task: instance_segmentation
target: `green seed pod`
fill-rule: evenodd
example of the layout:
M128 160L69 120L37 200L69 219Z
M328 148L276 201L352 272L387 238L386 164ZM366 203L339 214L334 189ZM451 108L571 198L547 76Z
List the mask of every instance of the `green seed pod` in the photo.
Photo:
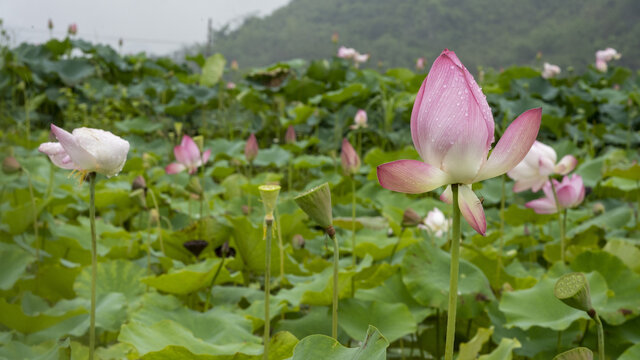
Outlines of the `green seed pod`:
M263 204L265 211L267 217L273 217L273 213L276 207L278 197L281 187L278 185L262 185L258 187Z
M560 300L569 306L589 313L592 309L590 295L589 285L585 276L583 273L570 273L564 275L557 280L554 289L554 295Z
M294 199L298 205L312 220L316 222L322 227L326 229L332 226L332 218L331 195L328 183L325 183L297 196Z
M552 360L593 360L593 353L588 348L582 347L578 347L562 353L555 356Z

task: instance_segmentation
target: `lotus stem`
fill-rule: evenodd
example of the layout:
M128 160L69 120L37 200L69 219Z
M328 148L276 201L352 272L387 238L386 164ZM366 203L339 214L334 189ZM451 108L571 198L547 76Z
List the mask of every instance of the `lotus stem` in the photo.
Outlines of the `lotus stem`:
M96 237L95 214L95 189L96 173L92 172L88 175L90 182L90 204L89 208L90 212L91 242L91 259L92 263L91 282L90 328L89 338L90 336L89 353L89 360L94 360L95 342L95 324L96 302L97 263L97 242Z
M38 215L37 208L34 195L33 187L30 173L26 169L22 168L27 176L28 184L33 215L33 223L34 237L36 256L36 264L40 264L40 247L37 220L38 222Z
M226 259L226 255L224 251L222 253L222 258L220 263L217 268L213 278L212 277L211 283L207 296L204 309L205 312L208 311L209 305L210 303L211 293L216 280L219 274L220 273Z
M458 184L451 184L453 196L452 202L453 210L453 230L451 248L450 286L449 291L448 312L445 351L445 360L453 360L456 321L457 299L458 286L459 266L460 236L460 210L458 206Z
M356 197L355 180L353 176L351 176L352 192L352 220L351 224L352 236L352 264L355 268L357 262L356 255L356 227L355 223L356 215Z
M496 274L496 284L500 289L501 274L501 270L503 266L503 260L504 238L504 218L506 191L506 179L504 173L502 176L501 198L500 207L500 234L497 265Z
M402 226L401 229L397 242L395 243L390 256L390 260L389 263L391 264L393 261L394 256L397 251L397 250L402 239L402 237L406 228L407 227Z
M603 326L603 325L597 313L594 313L594 317L593 317L597 325L598 346L599 360L605 360L604 335Z
M158 215L157 227L158 235L158 240L159 238L161 252L164 254L165 253L162 234L162 229L160 219L160 215L158 203L156 199L155 195L152 189L149 188L148 191L150 192L154 206L155 209Z
M561 261L564 265L565 261L565 231L564 224L562 216L562 212L560 206L555 186L552 180L550 180L551 186L556 207L557 211L558 222L560 230L560 246L561 248L560 253ZM564 213L565 221L566 219L566 210Z
M275 225L277 233L280 259L280 287L282 287L284 283L284 277L285 273L284 264L284 247L282 239L281 226L278 210L276 205L275 212Z
M338 279L339 265L339 247L337 239L335 235L335 230L331 225L326 231L330 238L332 239L334 247L333 268L333 290L332 313L332 337L337 340L338 324L338 289L339 283Z
M251 188L251 182L253 174L253 161L250 161L249 164L249 168L248 185L249 190ZM247 214L251 214L251 195L250 191L248 191L247 194L248 205L247 210Z
M264 312L265 316L264 321L264 331L263 340L264 344L263 359L268 360L269 343L270 335L270 297L271 253L272 228L273 217L268 215L265 218L265 223L266 227L265 232L266 247L265 254L265 272L264 289L265 307Z

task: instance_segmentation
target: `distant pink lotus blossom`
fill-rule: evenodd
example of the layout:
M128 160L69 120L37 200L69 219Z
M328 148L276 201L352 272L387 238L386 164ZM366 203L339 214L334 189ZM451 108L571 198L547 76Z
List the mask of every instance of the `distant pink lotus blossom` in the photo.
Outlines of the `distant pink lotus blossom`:
M253 162L253 160L257 157L259 150L259 148L257 140L254 133L251 133L245 145L244 154L245 152L245 157L248 162Z
M363 54L357 53L354 57L354 62L358 64L363 63L369 60L370 56L370 54Z
M424 229L430 231L437 236L440 237L446 233L451 225L451 219L447 219L442 211L437 208L432 209L434 210L429 211L422 225L418 225L419 228Z
M580 175L575 174L570 177L565 176L560 183L554 179L547 182L542 188L546 197L531 201L525 204L526 207L531 208L538 214L550 214L557 213L559 210L576 207L584 200L585 192L583 181ZM551 181L555 188L559 206L555 202Z
M68 29L68 33L71 35L76 35L78 30L77 24L75 23L73 23L69 25Z
M357 173L360 167L361 163L360 159L357 153L353 147L348 140L349 139L344 138L342 143L341 154L341 164L345 175L353 175Z
M294 128L293 125L289 125L289 126L287 129L285 136L285 143L287 144L291 144L296 142L296 133Z
M545 183L549 181L549 176L553 174L565 175L571 172L577 166L577 159L571 155L567 155L562 158L560 162L556 164L557 158L557 154L553 148L538 141L535 141L529 152L521 162L507 173L508 176L516 181L513 188L513 192L521 192L530 189L534 192L539 191Z
M353 57L357 54L356 50L352 48L348 48L344 46L341 46L338 50L337 56L341 58L348 59L353 59Z
M337 43L339 40L339 36L338 32L334 32L332 35L331 40L333 43Z
M236 84L233 82L229 81L228 83L227 81L226 88L232 90L230 89L234 89L236 88Z
M596 59L595 65L597 69L602 72L606 72L608 67L607 63L612 60L616 59L617 60L622 56L615 49L611 48L606 49L597 51L595 55Z
M47 154L54 165L64 169L77 170L84 173L91 172L96 172L109 177L116 175L121 171L125 163L130 146L127 141L105 130L89 128L76 128L70 133L61 128L51 124L51 132L59 142L47 142L40 145L38 149L42 153Z
M421 57L416 60L416 65L415 65L417 70L424 70L424 69L426 65L426 59L423 57Z
M367 114L365 110L361 109L359 109L356 114L354 118L354 124L349 127L354 130L367 127Z
M545 62L543 65L543 70L541 76L546 79L552 78L560 74L561 70L559 66L555 65Z
M211 154L211 150L207 150L201 155L200 150L191 137L184 135L182 139L181 144L174 147L174 154L177 161L168 165L165 169L167 174L173 174L188 170L189 174L195 173L199 167L208 162L208 160Z
M479 233L484 235L486 231L486 221L482 204L471 188L471 184L500 175L512 169L525 157L535 140L540 127L542 108L527 110L510 124L488 158L488 154L494 139L494 119L486 99L473 77L453 52L446 49L434 62L416 97L411 117L411 133L414 145L423 161L413 160L399 160L378 166L377 173L380 184L385 188L395 191L414 194L428 192L447 184L462 184L459 188L458 206L467 222ZM452 191L449 185L440 198L446 202L452 202Z

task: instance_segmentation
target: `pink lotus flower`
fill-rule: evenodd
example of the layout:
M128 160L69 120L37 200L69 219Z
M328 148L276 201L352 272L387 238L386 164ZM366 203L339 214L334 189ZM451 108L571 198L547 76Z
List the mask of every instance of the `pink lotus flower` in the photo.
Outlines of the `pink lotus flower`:
M186 169L191 174L195 173L199 167L208 162L208 160L211 154L211 150L207 150L201 155L200 151L198 147L191 137L184 135L182 139L181 144L174 147L174 154L177 161L168 165L165 170L167 174L175 174L183 171Z
M423 225L418 225L419 228L424 229L430 231L436 235L436 236L440 237L446 232L447 232L451 224L451 219L447 219L442 211L437 208L435 208L429 212L424 220Z
M235 83L230 81L231 82L227 82L226 87L227 89L231 90L236 88L236 84Z
M543 65L543 70L541 76L546 79L552 78L560 74L561 70L559 66L551 64L550 64L546 62Z
M572 171L577 165L577 159L571 155L567 155L562 158L560 162L556 164L557 159L557 155L553 148L536 140L530 150L522 161L515 167L506 174L516 181L513 188L513 192L521 192L530 189L534 192L539 191L545 183L549 181L549 176L553 174L565 175Z
M47 154L53 163L59 168L77 170L83 173L96 172L109 177L116 175L121 171L126 160L130 145L127 141L107 131L90 128L77 128L70 133L61 128L51 124L51 130L58 142L49 142L41 144L38 149L41 152Z
M598 70L602 72L606 72L608 67L607 64L610 60L618 59L622 56L615 49L611 48L606 49L597 51L595 55L596 59L595 65Z
M246 143L244 151L245 155L247 161L251 163L257 157L259 150L258 143L254 133L251 133Z
M564 209L576 207L584 200L585 190L582 179L580 175L575 174L570 177L565 176L561 183L554 179L544 184L543 189L545 196L544 198L534 200L525 204L526 207L531 208L538 214L552 214ZM555 201L551 182L555 188L558 200L559 206L557 206Z
M77 24L73 23L69 25L68 29L68 33L71 35L76 35L77 33L78 27L77 29Z
M285 143L287 144L291 144L296 142L296 133L294 128L293 125L290 125L287 130L287 131L285 135Z
M453 52L445 49L433 64L417 95L411 117L411 132L414 145L423 161L411 160L400 160L380 165L377 169L378 178L381 185L390 190L414 194L428 192L447 184L460 184L458 205L466 221L478 232L484 235L486 231L486 221L481 203L471 188L471 184L500 175L512 169L524 158L535 140L540 127L542 108L532 109L520 115L507 129L487 159L488 154L494 139L494 122L491 111L484 95L472 76ZM449 202L453 199L450 185L441 196L442 201Z
M341 162L343 169L344 173L349 176L357 173L360 167L361 163L360 159L358 155L353 147L348 140L349 139L344 138L342 143L341 154Z
M415 65L417 70L424 70L424 69L426 65L426 59L423 57L421 57L416 60L416 65Z
M354 130L361 128L366 128L367 126L367 114L365 110L361 109L359 109L354 117L354 124L349 127Z
M348 59L352 59L357 53L357 51L353 48L348 48L344 46L341 46L338 50L337 56L340 58Z
M367 61L370 57L370 54L364 54L356 53L356 54L354 57L354 62L357 64L363 63Z

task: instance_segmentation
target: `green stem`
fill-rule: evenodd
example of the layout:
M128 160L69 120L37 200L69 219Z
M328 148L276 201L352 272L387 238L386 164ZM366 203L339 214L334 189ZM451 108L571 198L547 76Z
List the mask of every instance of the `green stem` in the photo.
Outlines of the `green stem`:
M264 331L263 340L264 344L263 359L268 360L269 343L270 335L270 311L269 307L270 303L270 291L271 259L271 250L272 230L273 218L268 215L265 218L266 227L265 232L266 247L265 254L265 274L264 287L265 307L264 312L265 316L264 321Z
M398 237L398 239L396 243L395 243L390 256L390 262L389 260L390 265L393 261L393 258L397 250L402 239L403 234L406 228L403 226L402 228L401 226L401 231Z
M95 323L96 301L97 264L97 242L96 237L95 214L95 185L96 173L92 172L88 175L90 182L90 216L91 238L91 247L92 251L91 256L92 265L91 280L91 290L90 325L90 331L89 335L90 339L89 350L89 359L94 360L95 338Z
M451 184L453 196L452 200L453 208L453 231L451 247L451 258L450 281L449 293L448 312L445 349L445 360L453 360L456 319L458 283L459 269L460 230L460 210L458 206L458 184Z
M503 259L504 237L504 213L505 209L506 187L506 178L504 174L502 176L502 182L500 210L500 237L499 242L498 257L496 273L496 284L500 289L501 274L501 270L503 266Z
M280 220L279 213L276 205L275 211L275 215L276 225L275 223L278 238L278 242L280 259L280 287L283 288L285 271L284 266L284 247L282 239L281 225Z
M30 173L25 169L23 167L23 170L27 176L30 196L31 203L32 207L33 217L33 228L34 230L36 258L36 264L39 264L40 260L40 246L38 232L38 227L37 223L38 219L38 215L37 208L34 195L33 187Z
M248 181L249 189L251 189L251 183L253 172L253 163L251 160L249 163L249 174ZM248 202L248 206L247 213L250 214L251 214L251 194L249 190L247 193Z
M335 235L335 231L331 225L327 230L327 234L329 235L333 242L334 248L333 271L333 290L332 313L332 337L337 340L338 320L338 289L339 283L338 279L339 265L339 247L337 239Z
M352 264L355 268L356 262L356 227L355 223L356 215L356 197L355 180L353 176L351 176L352 192L352 221L351 225L352 235Z
M599 360L605 360L605 356L604 339L603 325L597 313L596 313L594 317L595 322L596 320L597 328L598 344Z
M162 233L162 227L161 227L159 207L154 193L152 189L149 188L148 191L150 192L154 205L154 207L158 215L157 228L158 232L158 236L160 244L161 251L163 254L165 253L164 248Z
M222 252L222 258L220 263L217 268L213 278L212 278L207 297L205 304L204 311L208 311L209 307L212 290L215 284L215 282L224 264L226 257L224 252Z
M565 261L565 230L562 215L563 212L559 203L556 189L553 180L550 180L552 190L557 211L557 214L560 231L560 246L561 248L560 253L561 261L564 265ZM566 221L566 212L564 212L565 216Z

